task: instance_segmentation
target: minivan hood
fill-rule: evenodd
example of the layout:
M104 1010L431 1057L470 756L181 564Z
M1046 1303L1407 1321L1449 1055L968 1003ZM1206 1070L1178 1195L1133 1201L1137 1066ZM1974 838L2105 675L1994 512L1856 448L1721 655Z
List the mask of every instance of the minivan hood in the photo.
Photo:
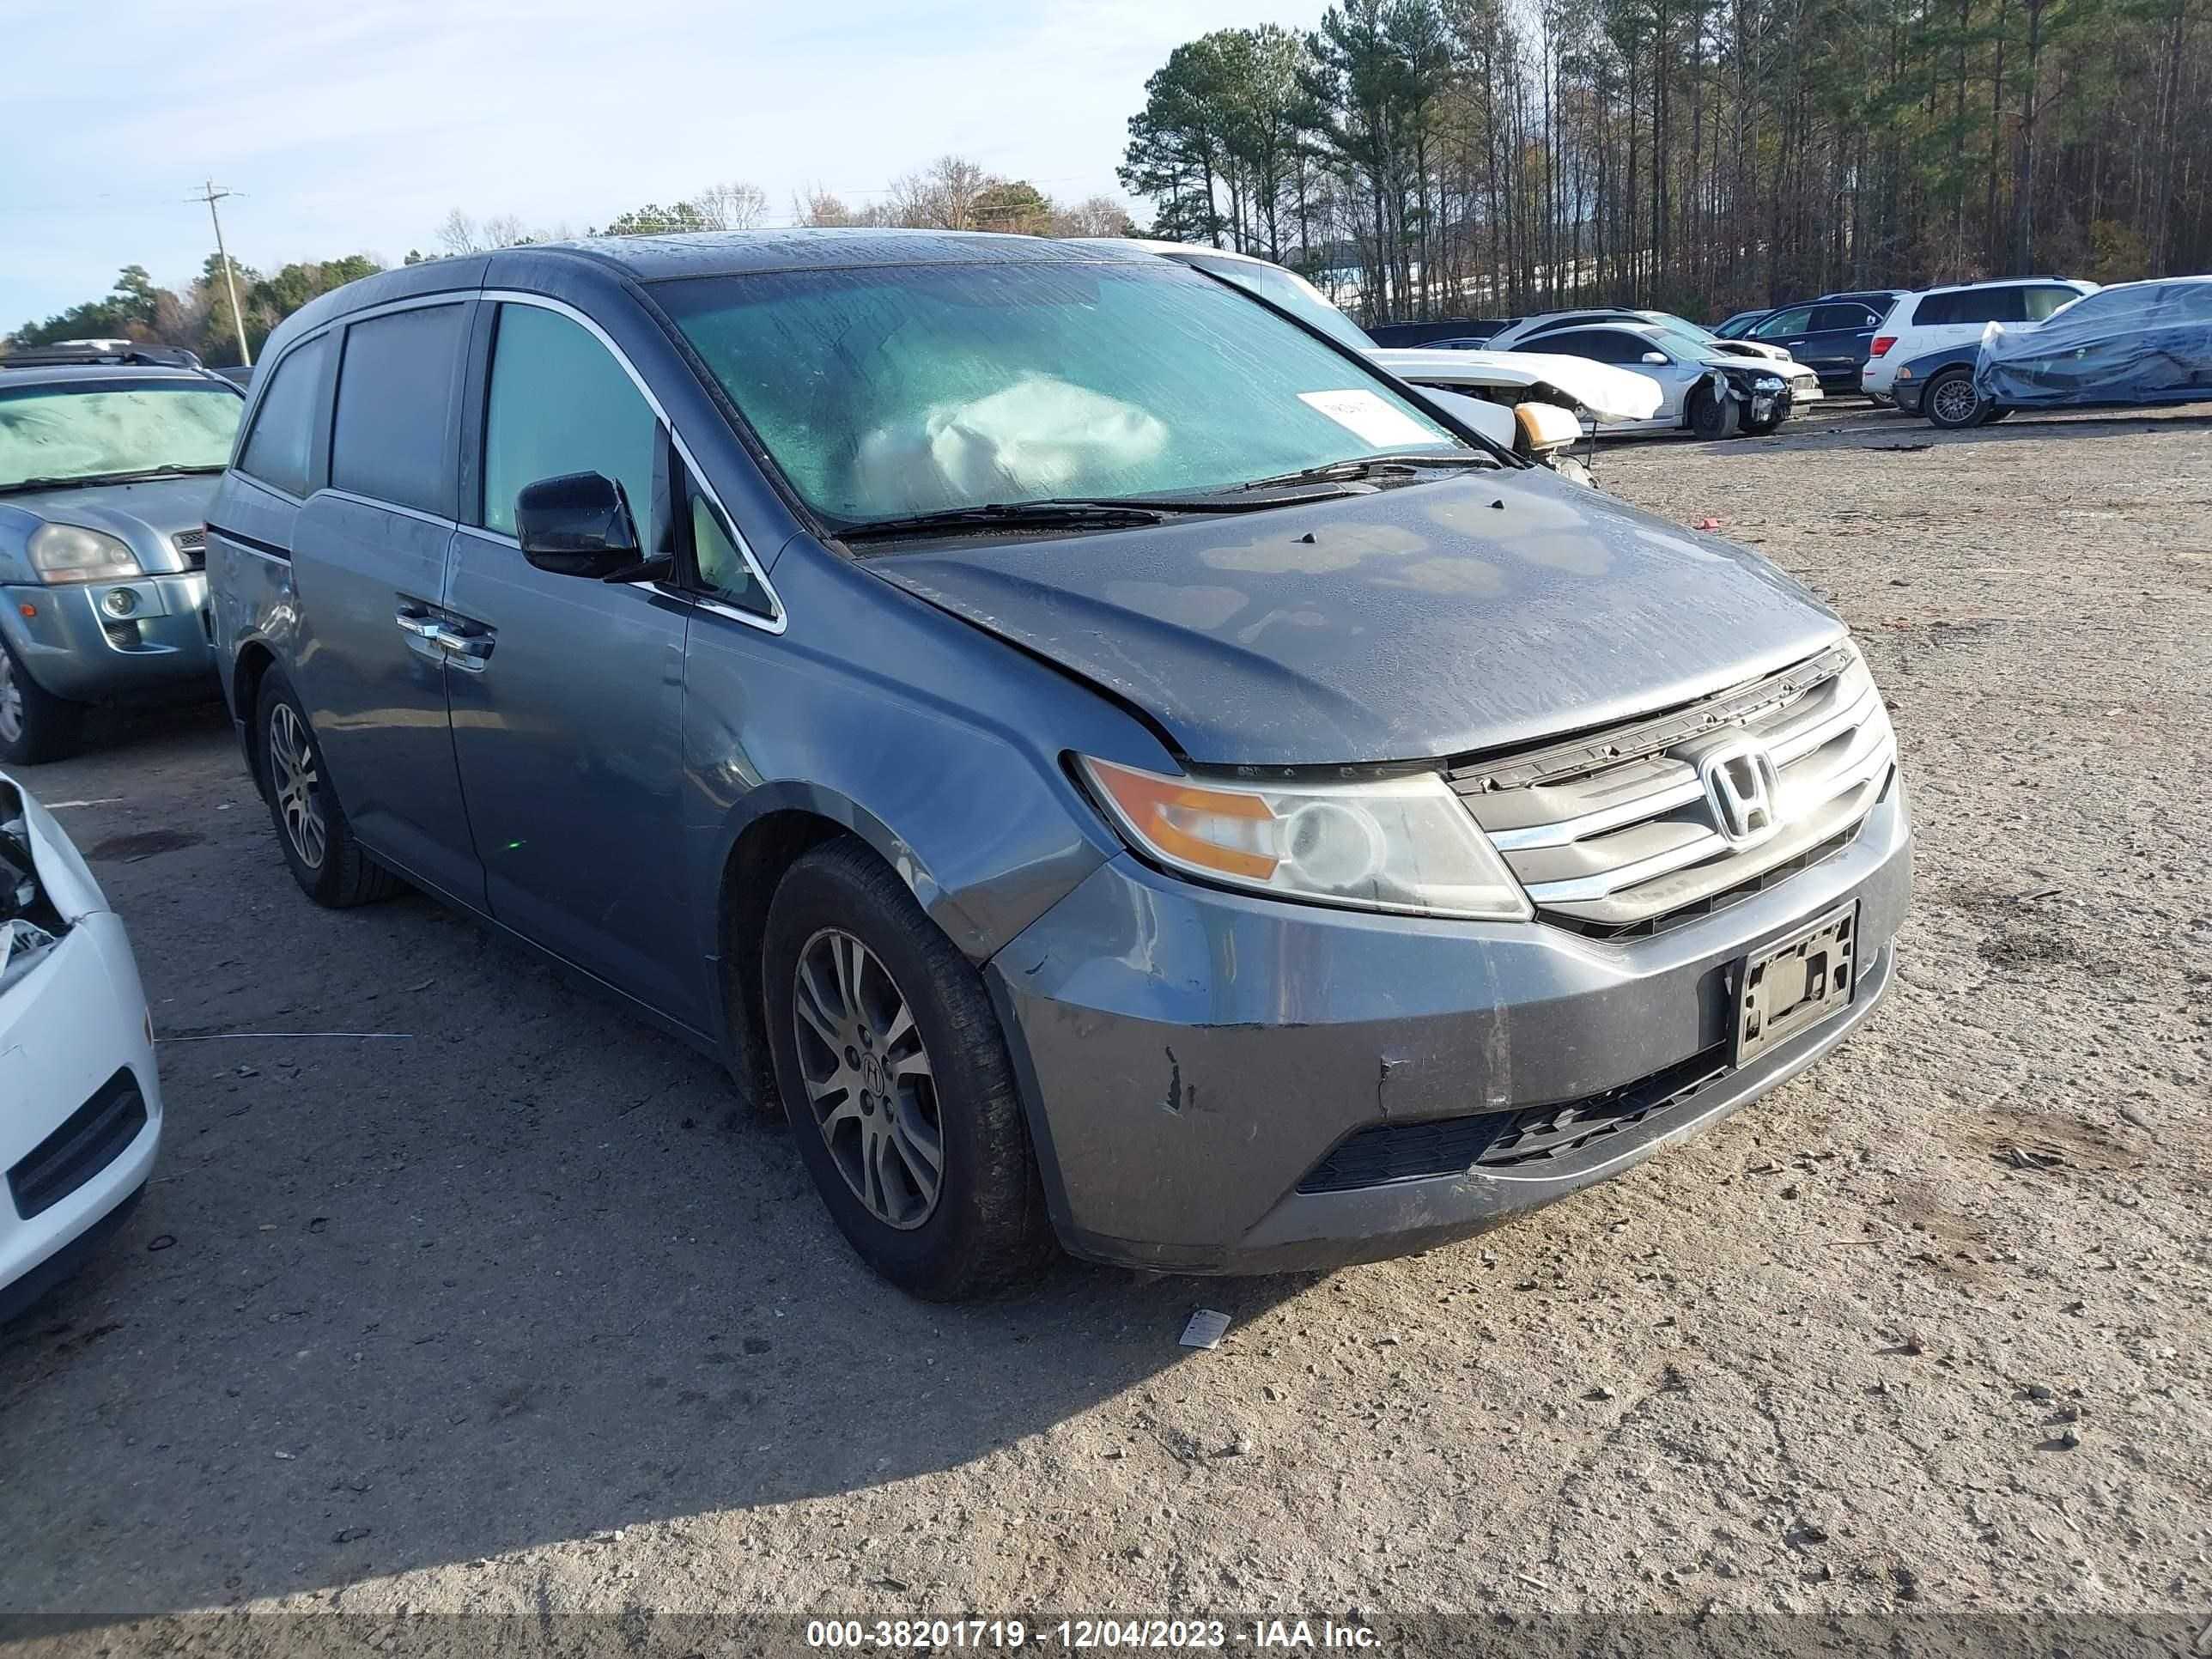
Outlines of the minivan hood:
M1533 470L1468 475L1323 502L1054 540L992 541L960 549L870 556L868 569L929 602L1094 683L1146 712L1189 760L1202 764L1327 764L1437 757L1522 744L1677 704L1804 659L1842 635L1843 623L1798 584L1759 556Z

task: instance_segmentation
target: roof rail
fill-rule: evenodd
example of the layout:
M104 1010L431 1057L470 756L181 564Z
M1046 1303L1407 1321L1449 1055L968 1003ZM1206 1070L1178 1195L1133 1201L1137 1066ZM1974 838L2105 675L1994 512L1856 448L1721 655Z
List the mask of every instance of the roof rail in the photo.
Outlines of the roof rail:
M128 342L100 341L15 348L0 357L0 369L34 367L118 365L154 366L197 369L204 367L197 355L188 349Z

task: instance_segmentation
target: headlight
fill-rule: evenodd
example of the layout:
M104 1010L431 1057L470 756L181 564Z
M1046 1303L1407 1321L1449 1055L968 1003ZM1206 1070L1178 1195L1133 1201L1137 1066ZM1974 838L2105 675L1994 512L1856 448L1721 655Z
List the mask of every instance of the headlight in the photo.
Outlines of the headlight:
M1754 390L1768 393L1778 392L1784 388L1784 381L1778 376L1758 376L1753 382Z
M103 532L65 524L46 524L33 533L27 544L30 561L46 583L77 582L138 576L144 574L132 550L123 541Z
M1488 920L1527 920L1532 914L1527 897L1465 808L1439 775L1431 773L1362 783L1252 785L1159 775L1082 757L1082 770L1134 848L1170 867L1222 883L1297 900L1399 913Z

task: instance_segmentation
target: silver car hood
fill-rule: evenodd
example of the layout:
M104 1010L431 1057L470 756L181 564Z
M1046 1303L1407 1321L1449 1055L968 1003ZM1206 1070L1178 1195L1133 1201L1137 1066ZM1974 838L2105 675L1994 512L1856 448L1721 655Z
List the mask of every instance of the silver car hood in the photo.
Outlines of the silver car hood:
M61 487L0 495L0 514L15 507L42 521L69 524L109 533L130 544L149 571L185 569L185 562L175 552L172 538L179 531L201 528L221 477L219 473L183 475L132 483Z
M995 538L949 550L880 553L866 562L880 577L1099 686L1147 714L1188 759L1201 763L1328 764L1437 757L1520 744L1673 706L1802 659L1843 635L1842 622L1792 579L1755 554L1531 469L1461 476L1358 497L1072 538Z

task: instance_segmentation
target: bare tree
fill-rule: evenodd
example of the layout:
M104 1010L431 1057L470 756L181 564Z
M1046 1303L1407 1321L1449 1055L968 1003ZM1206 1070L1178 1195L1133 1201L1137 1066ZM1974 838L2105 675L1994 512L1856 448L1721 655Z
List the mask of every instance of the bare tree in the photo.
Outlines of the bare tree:
M475 220L456 206L441 223L436 233L439 241L449 256L456 256L480 252L484 246L479 228Z
M691 203L707 228L716 230L744 230L756 228L766 220L768 198L758 185L744 181L731 181L709 186L693 198Z
M959 156L946 155L923 169L904 174L890 181L882 214L891 223L904 227L965 230L978 228L981 218L977 210L988 192L1003 182L988 174L980 165Z
M1129 214L1113 198L1096 194L1079 203L1056 209L1052 216L1050 233L1054 237L1126 237L1134 233Z
M483 245L489 249L526 245L546 238L527 229L518 215L507 214L489 216L482 222L481 234Z
M812 227L842 227L861 222L859 218L841 198L823 185L817 184L802 194L795 193L793 199L793 217L799 224Z

